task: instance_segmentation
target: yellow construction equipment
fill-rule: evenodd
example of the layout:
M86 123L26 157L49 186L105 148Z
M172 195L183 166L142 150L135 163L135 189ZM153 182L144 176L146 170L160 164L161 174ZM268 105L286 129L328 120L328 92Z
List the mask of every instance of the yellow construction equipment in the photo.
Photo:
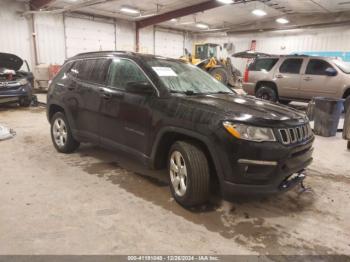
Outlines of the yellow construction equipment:
M194 56L185 48L185 56L180 58L208 72L219 81L226 85L235 86L237 85L238 80L241 75L239 71L232 66L231 60L228 53L233 49L233 44L224 44L224 46L217 44L207 43L202 44L195 44L193 50Z

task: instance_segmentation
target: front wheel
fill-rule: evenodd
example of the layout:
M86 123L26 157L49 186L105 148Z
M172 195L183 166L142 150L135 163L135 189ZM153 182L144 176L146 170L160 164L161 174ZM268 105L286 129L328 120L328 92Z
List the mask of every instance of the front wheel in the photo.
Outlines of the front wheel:
M177 141L171 148L168 159L168 166L170 185L171 192L175 200L180 204L187 207L203 204L208 200L210 192L209 190L210 178L208 161L203 151L198 147L191 143L181 141Z
M214 68L209 71L210 74L216 79L225 85L228 85L229 79L228 73L226 72L228 71L221 67L217 67L219 68Z
M22 108L23 107L29 107L31 103L31 97L22 97L21 99L20 97L19 104Z
M256 92L256 97L261 99L270 101L275 102L278 100L277 93L274 88L273 88L269 86L260 86Z
M56 112L58 113L55 113L51 120L51 135L52 141L57 151L61 153L71 153L73 152L79 147L80 143L74 139L70 128L67 120L64 114L60 112Z

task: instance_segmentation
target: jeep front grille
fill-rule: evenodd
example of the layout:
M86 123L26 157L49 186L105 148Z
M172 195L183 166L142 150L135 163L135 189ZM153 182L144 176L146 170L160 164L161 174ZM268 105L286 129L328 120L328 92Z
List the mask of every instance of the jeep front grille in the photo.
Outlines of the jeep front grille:
M280 137L281 142L286 145L293 144L299 142L301 142L307 140L312 137L313 134L311 128L309 124L305 124L307 125L304 125L292 128L286 128L280 129L278 130Z

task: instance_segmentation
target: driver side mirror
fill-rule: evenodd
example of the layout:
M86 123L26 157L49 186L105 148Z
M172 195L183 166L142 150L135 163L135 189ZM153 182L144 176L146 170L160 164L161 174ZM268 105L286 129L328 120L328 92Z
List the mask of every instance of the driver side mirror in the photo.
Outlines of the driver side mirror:
M337 71L333 68L332 67L328 67L325 71L326 75L329 76L336 76L337 75Z
M154 93L154 89L152 85L148 82L128 82L126 85L126 92L130 93L139 94L152 94Z

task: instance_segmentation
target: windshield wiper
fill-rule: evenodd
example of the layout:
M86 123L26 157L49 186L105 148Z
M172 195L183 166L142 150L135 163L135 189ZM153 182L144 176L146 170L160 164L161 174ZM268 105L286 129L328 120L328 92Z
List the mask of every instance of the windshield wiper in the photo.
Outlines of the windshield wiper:
M171 90L170 93L178 93L187 95L191 96L189 95L193 95L198 94L191 90L181 91L179 91Z

